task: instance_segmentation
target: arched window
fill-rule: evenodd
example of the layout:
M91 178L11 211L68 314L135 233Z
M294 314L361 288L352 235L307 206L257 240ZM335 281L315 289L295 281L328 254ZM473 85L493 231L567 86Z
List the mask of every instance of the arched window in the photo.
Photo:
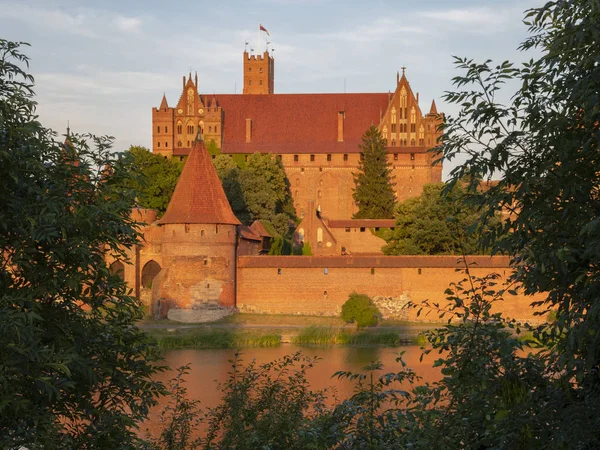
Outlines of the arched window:
M142 270L142 286L145 288L151 288L153 280L158 274L161 270L161 266L153 260L151 260L145 264Z
M168 133L168 128L169 127L165 126L165 133Z
M165 142L165 148L168 148L168 142Z
M391 120L392 124L395 124L397 122L396 111L395 107L393 107L391 111Z
M392 139L391 143L392 147L395 147L396 146L396 142L395 139Z
M414 107L412 107L411 110L411 120L410 118L411 123L415 123L416 121L416 111Z
M180 141L178 141L178 147L182 147L182 142Z
M411 139L411 146L415 146L415 139Z
M114 261L109 267L109 273L113 275L118 275L123 281L124 277L124 270L125 268L123 263L119 261Z
M320 245L322 243L323 239L323 230L320 226L317 231L317 241Z
M177 132L178 134L182 134L182 124L183 123L179 122L177 124Z
M160 133L160 128L162 127L158 126L157 127L157 133Z

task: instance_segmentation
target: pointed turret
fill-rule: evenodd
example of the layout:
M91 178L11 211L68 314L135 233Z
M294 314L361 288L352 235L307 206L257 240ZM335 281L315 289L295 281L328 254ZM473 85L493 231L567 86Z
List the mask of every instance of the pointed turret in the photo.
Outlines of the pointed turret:
M433 100L431 106L429 114L432 115L437 115L438 113L436 105L435 100Z
M168 108L168 105L165 93L163 93L163 97L160 104L159 109L163 110Z
M159 225L174 224L211 224L240 225L239 221L235 216L230 206L210 157L199 132L198 133L165 214L159 221Z

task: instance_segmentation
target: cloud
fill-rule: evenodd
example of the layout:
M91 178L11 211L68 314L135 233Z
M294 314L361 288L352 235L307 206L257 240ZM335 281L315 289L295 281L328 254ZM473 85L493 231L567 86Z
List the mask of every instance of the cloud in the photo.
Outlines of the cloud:
M38 29L48 29L52 31L79 35L89 37L96 37L95 33L86 25L87 17L84 13L72 14L56 9L52 10L36 8L26 5L14 3L6 3L2 2L0 5L0 19L7 19L11 21L27 23Z
M139 31L142 24L142 20L138 17L126 17L118 16L115 21L117 28L124 32L135 32Z

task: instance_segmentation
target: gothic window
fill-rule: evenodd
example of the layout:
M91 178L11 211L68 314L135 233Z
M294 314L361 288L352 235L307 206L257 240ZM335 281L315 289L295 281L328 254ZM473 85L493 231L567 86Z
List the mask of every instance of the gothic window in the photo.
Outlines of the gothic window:
M182 124L180 121L177 125L177 132L178 134L182 134Z
M259 85L261 85L262 87L263 81L264 80L259 80Z
M391 125L391 131L392 133L396 133L396 123L393 122Z
M407 106L407 92L404 86L401 90L400 95L400 105L403 109L404 108Z
M415 123L411 123L411 133L415 133L416 129L416 125Z
M193 115L194 113L194 91L191 87L189 90L188 88L188 97L187 101L188 111L188 115Z
M396 114L396 110L394 106L391 111L391 117L392 127L394 126L394 125L397 121ZM394 132L393 129L394 128L392 128L392 132Z
M169 127L165 126L165 133L168 133L168 128Z
M419 146L424 146L424 139L419 139Z
M416 121L416 112L414 107L412 107L411 110L411 123L415 123Z
M407 139L404 139L403 144L405 147L407 144Z
M187 133L193 135L194 133L194 125L187 125Z
M209 133L212 133L212 127L213 126L209 125Z
M392 142L392 147L395 147L396 146L396 142L395 139L392 139L391 144Z
M177 147L182 147L182 142L180 141L178 141L177 145L179 146Z
M215 125L215 133L218 133L218 125Z
M411 139L411 146L415 146L415 139Z
M187 147L190 147L190 142L188 139L187 143Z

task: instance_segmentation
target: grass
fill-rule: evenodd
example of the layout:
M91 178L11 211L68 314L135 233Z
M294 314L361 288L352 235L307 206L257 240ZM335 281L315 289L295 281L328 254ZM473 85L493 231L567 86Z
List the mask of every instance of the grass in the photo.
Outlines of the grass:
M279 346L281 342L281 338L280 334L272 332L223 330L205 329L180 329L173 331L157 330L153 330L149 333L156 339L159 347L164 350L168 350L188 348L202 349L237 348L260 347L275 347Z
M405 344L420 344L422 339L419 337L412 338L408 340L401 338L400 334L396 331L376 329L366 329L354 331L330 327L316 326L311 326L302 329L298 335L294 337L293 343L297 345L312 345L321 346L338 345L361 346L381 346L396 347Z

